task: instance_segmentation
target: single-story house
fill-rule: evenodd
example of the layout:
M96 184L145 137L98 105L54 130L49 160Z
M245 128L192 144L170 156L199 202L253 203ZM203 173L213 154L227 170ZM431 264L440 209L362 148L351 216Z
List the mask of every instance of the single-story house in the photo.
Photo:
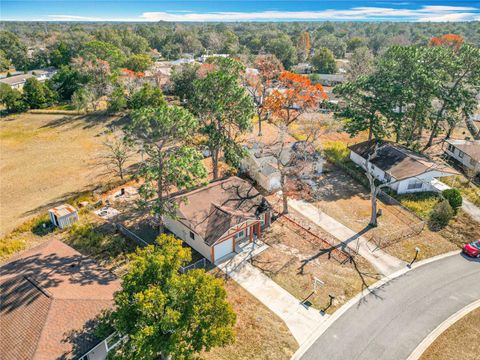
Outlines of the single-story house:
M93 333L95 319L103 311L113 306L113 294L120 289L120 282L113 274L97 265L94 261L82 255L61 241L53 239L16 256L0 268L0 359L5 360L30 359L42 360L61 359L77 359L102 360L106 358L107 352L118 344L119 338L112 335L106 339L98 339Z
M443 164L439 164L424 156L416 153L399 144L393 142L382 140L370 140L359 143L350 146L350 159L355 163L365 169L368 157L373 155L377 148L377 154L370 161L373 176L380 181L391 183L390 187L399 194L428 191L437 191L432 182L435 178L455 175L459 173L451 168Z
M334 86L338 84L340 84L346 81L346 78L344 74L315 74L314 81L315 83L319 83L324 86Z
M62 229L78 221L78 211L72 206L68 204L65 204L49 209L48 212L51 222L56 226Z
M218 57L227 58L231 56L228 54L203 54L205 55L201 55L198 59L198 61L202 63L206 62L209 58L213 58Z
M262 229L270 225L271 221L271 207L263 196L248 182L237 177L231 177L226 179L213 182L206 186L189 192L177 195L174 198L178 205L175 218L169 217L164 218L165 226L177 237L181 239L213 263L220 259L242 251L244 245L253 241L260 236Z
M304 62L306 63L298 63L297 65L293 66L293 71L299 74L310 74L313 72L313 68L311 64Z
M298 171L297 175L301 178L308 178L322 174L324 159L313 149L307 149L311 151L306 151L302 147L305 143L300 141L298 142L292 142L286 145L280 154L280 149L274 145L270 146L256 143L246 148L247 152L240 164L240 170L251 178L261 187L268 192L275 192L281 189L281 174L278 168L277 158L279 154L282 164L286 164L292 160L292 156L295 156L295 164Z
M8 77L0 79L0 83L3 83L9 85L12 89L19 90L23 89L23 87L26 81L30 78L34 77L35 76L29 73L28 73L26 74L21 74Z
M445 150L445 154L462 164L466 168L474 171L475 172L480 172L480 140L447 140L446 142L448 145Z

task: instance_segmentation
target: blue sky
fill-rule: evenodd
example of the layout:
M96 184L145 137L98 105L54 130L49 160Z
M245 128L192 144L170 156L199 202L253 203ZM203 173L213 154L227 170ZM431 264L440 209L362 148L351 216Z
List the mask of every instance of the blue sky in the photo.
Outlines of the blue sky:
M462 0L456 1L434 0L429 1L409 0L384 0L352 1L348 0L325 1L268 0L244 1L239 0L207 1L191 1L173 0L167 1L139 0L135 1L115 0L84 1L80 0L0 0L0 20L90 21L251 21L385 21L480 21L480 0Z

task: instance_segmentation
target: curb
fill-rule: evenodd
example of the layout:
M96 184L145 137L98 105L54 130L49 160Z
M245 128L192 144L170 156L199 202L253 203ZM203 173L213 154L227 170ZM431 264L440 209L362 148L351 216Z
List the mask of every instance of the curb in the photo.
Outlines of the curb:
M437 338L456 322L464 317L469 313L478 308L480 308L480 300L476 300L448 318L448 319L443 322L428 335L415 349L407 359L408 360L418 360L420 357Z
M424 265L452 256L460 254L462 250L457 250L450 252L426 259L413 264L411 268L407 266L403 269L399 270L392 274L383 278L375 283L367 289L364 290L351 299L340 308L333 314L313 332L305 342L300 345L299 349L295 352L291 358L291 360L298 360L325 331L339 318L348 310L366 296L373 290L377 289L384 285L390 281Z

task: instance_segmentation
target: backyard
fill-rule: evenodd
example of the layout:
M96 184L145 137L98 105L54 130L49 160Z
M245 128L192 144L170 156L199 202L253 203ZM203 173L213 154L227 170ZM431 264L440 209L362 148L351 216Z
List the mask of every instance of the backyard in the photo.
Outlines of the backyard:
M0 170L2 177L0 184L0 238L31 217L53 206L62 203L65 199L110 179L110 175L105 175L105 168L99 165L99 155L102 149L102 135L109 125L118 119L101 115L82 116L38 114L25 113L0 119Z

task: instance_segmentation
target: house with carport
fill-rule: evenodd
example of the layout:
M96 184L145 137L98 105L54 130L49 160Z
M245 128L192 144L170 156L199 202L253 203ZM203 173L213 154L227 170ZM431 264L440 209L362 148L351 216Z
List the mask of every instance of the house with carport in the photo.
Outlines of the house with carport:
M272 212L271 207L267 201L255 188L251 183L237 177L229 177L229 178L213 182L204 187L174 196L174 200L177 204L176 217L164 217L166 228L193 248L214 264L221 259L227 258L243 251L249 243L253 243L259 238L263 229L270 225Z
M372 174L377 180L387 183L391 183L390 188L399 194L430 191L435 192L441 191L443 184L436 179L459 174L458 172L446 165L434 161L425 156L412 151L400 144L389 141L371 139L373 140L366 141L349 146L350 152L350 159L365 170L367 166L367 160L370 164L369 168Z

